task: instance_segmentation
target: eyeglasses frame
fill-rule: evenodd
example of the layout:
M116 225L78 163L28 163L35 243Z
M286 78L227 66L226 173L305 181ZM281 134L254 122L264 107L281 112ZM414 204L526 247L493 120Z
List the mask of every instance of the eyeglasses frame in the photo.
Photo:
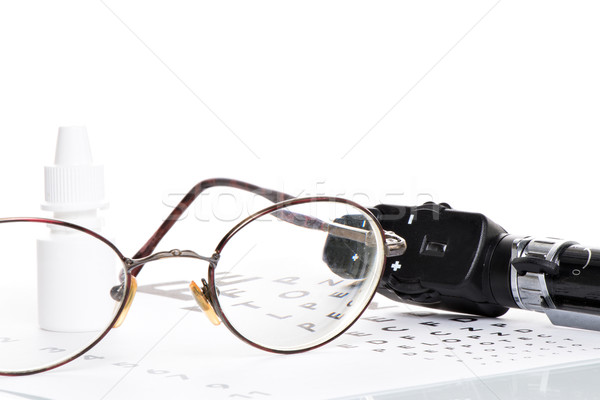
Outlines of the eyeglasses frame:
M376 293L376 286L362 310L358 313L354 320L338 333L325 341L311 347L295 350L277 350L265 347L251 341L236 330L226 317L219 303L216 286L215 272L221 252L227 243L234 235L251 222L261 217L291 206L309 203L330 201L350 205L361 211L371 219L373 229L380 236L383 247L378 250L383 252L378 281L383 277L386 257L403 254L406 249L406 241L392 232L384 231L376 217L366 208L350 200L338 197L322 196L295 198L288 194L264 188L238 180L222 178L215 178L200 182L191 189L163 222L157 230L132 258L126 257L112 242L101 235L87 228L65 221L55 219L31 217L0 218L0 223L25 222L41 223L60 226L76 230L89 235L103 242L112 249L123 263L124 269L123 283L119 286L124 288L119 308L110 324L95 340L73 356L49 366L35 369L13 372L0 370L0 376L20 376L44 372L65 365L86 353L101 341L114 328L119 327L127 312L135 294L136 278L146 263L161 259L182 257L199 259L208 262L208 283L203 279L202 289L210 305L218 317L231 332L243 342L267 352L282 354L292 354L308 351L322 346L338 338L360 318ZM205 190L213 187L231 187L253 193L275 203L245 218L228 231L218 243L211 257L202 256L191 250L181 250L177 249L152 253L161 240L198 196ZM310 224L315 222L311 216L304 220Z

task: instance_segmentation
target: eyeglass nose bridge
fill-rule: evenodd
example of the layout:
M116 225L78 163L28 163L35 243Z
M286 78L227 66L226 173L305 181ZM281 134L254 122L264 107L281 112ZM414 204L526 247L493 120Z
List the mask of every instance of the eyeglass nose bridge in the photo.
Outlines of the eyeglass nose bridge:
M202 256L191 250L184 250L174 249L169 251L158 252L142 258L132 259L126 258L124 261L127 266L127 271L130 272L145 265L146 263L166 258L177 258L181 257L198 259L209 262L212 268L216 267L220 255L217 253L210 257ZM214 310L208 294L208 286L205 280L202 280L203 286L201 290L194 281L191 282L190 289L196 301L212 324L216 325L220 324L219 318ZM137 289L137 283L135 277L131 275L132 283L128 297L125 301L125 305L118 320L113 327L118 328L123 322L127 315ZM111 293L111 297L118 301L122 300L124 294L123 285L112 287Z
M158 252L145 257L133 259L126 259L125 262L129 272L138 268L141 268L145 263L167 258L177 258L181 257L188 258L193 258L209 262L212 266L216 267L219 259L219 254L215 253L210 257L203 256L191 250L186 250L174 249L169 251Z

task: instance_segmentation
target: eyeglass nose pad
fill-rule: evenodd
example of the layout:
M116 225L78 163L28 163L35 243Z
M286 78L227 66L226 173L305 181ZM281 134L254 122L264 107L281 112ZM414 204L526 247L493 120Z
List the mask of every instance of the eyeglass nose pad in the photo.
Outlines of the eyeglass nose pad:
M127 297L124 308L115 324L114 324L113 328L117 328L121 326L125 319L127 315L137 290L137 282L135 277L131 276L131 286L128 297Z
M207 288L207 284L203 279L203 287L202 289L192 280L189 286L193 296L199 306L212 324L216 326L220 324L220 321L206 294Z

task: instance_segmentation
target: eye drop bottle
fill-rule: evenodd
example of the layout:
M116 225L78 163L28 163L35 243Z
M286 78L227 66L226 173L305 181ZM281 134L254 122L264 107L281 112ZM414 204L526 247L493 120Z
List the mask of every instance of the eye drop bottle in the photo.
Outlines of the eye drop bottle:
M37 239L38 289L38 318L40 327L45 330L61 332L81 332L101 330L107 326L97 326L96 321L105 322L97 316L106 309L106 299L109 295L104 288L109 287L114 280L114 255L108 254L105 248L78 231L53 226L48 228L47 237ZM59 127L54 165L45 167L45 202L41 209L53 212L53 218L70 222L100 233L103 223L98 210L107 207L104 192L103 166L93 165L90 146L86 128L79 126Z

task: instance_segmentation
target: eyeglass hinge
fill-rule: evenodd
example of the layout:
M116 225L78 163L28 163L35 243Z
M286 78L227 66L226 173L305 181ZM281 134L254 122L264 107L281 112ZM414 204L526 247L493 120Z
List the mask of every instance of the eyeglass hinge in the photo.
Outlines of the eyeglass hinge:
M405 239L401 237L395 233L391 231L384 231L385 239L386 257L394 257L399 256L405 253L407 246Z

